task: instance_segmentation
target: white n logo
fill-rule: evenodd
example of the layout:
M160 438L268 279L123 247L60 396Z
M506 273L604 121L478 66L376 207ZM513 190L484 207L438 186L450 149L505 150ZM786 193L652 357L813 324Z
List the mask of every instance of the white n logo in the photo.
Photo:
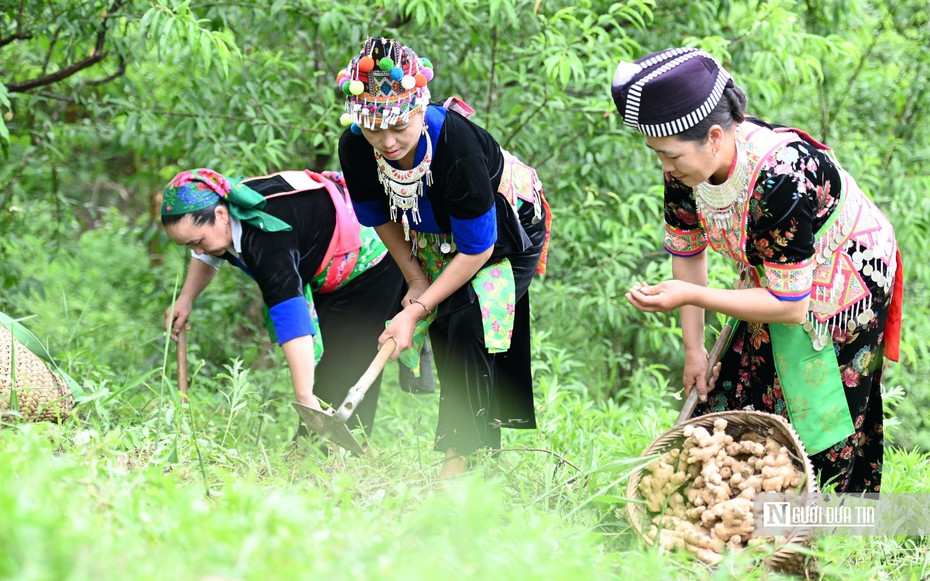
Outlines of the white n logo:
M790 525L789 512L790 503L786 502L763 502L763 527L786 526Z

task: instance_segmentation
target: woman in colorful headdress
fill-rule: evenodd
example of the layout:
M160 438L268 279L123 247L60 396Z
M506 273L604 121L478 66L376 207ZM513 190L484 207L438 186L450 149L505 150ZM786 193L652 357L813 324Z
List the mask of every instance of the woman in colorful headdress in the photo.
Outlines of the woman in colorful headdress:
M903 272L892 226L837 161L831 150L800 130L773 125L745 114L746 95L712 57L698 49L670 49L618 66L612 83L612 96L625 124L643 133L647 147L657 152L665 173L665 248L672 255L673 280L635 287L625 296L635 307L648 312L664 312L680 308L686 360L684 378L685 390L698 389L702 403L697 413L751 408L780 415L792 423L805 445L823 484L835 483L837 491L879 491L882 465L882 405L880 387L884 357L898 361ZM731 316L736 328L712 386L705 385L704 308ZM737 262L741 274L734 290L707 288L706 246Z
M176 302L166 312L166 326L174 337L188 323L193 301L211 281L224 261L241 269L258 283L265 303L269 334L282 346L290 370L296 401L320 410L318 399L337 407L377 353L376 339L397 310L405 288L403 276L374 231L359 225L340 174L332 172L288 171L240 180L229 178L209 169L196 169L179 173L165 187L161 213L166 232L173 241L191 248L192 258L186 279ZM380 376L374 383L351 421L370 434L379 395Z
M435 449L446 454L441 477L454 476L466 469L465 457L484 447L500 448L500 427L535 428L530 358L528 287L535 273L544 267L550 217L536 172L502 149L488 132L466 119L469 107L451 99L446 106L430 105L428 84L433 76L432 63L391 39L368 38L362 50L336 78L347 96L343 122L349 126L339 142L340 161L360 223L374 227L402 270L410 288L397 315L380 339L395 338L398 344L395 357L421 338L428 325L440 382L441 399Z

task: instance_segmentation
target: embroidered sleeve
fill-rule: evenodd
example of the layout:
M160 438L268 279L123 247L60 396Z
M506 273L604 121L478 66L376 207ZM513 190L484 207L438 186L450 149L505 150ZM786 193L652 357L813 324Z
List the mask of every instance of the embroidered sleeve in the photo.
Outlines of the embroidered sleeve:
M673 255L686 257L700 254L707 246L707 241L698 219L694 198L693 190L665 173L664 213L665 217L665 249Z
M801 263L791 264L782 264L763 261L765 277L764 285L771 294L780 300L787 301L795 301L800 300L810 295L811 291L815 262L812 258Z

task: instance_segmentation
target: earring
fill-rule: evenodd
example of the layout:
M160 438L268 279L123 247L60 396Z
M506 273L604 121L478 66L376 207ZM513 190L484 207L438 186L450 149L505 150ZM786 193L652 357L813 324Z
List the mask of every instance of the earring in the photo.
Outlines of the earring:
M719 152L717 148L714 148L713 151L713 155L714 157L718 157Z

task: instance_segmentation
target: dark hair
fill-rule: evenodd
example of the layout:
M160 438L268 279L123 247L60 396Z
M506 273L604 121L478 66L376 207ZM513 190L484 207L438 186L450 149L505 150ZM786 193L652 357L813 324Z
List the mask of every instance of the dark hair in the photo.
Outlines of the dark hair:
M214 205L183 214L161 215L161 221L163 226L171 226L181 221L186 216L190 216L193 225L198 226L207 225L212 226L215 222L215 210L217 206L229 207L225 199L220 198Z
M679 140L703 143L707 141L710 128L716 124L728 131L735 124L742 123L746 118L747 96L742 89L734 84L729 87L729 83L715 108L701 121L689 129L675 135Z

